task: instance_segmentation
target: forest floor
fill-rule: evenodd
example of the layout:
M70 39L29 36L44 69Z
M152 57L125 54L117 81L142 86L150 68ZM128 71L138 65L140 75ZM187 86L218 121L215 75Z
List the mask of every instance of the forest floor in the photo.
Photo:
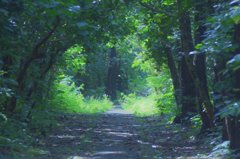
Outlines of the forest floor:
M202 139L196 139L192 131L188 128L172 124L163 124L160 117L136 117L126 112L119 107L117 107L112 110L103 114L95 115L69 115L59 118L60 127L52 132L48 137L43 140L40 147L49 153L38 158L41 159L100 159L152 159L156 158L161 159L180 158L211 158L208 156L213 147L207 147Z

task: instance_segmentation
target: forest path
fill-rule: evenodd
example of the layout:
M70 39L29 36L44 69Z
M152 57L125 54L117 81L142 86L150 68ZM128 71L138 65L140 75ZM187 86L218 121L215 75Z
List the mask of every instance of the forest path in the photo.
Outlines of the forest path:
M119 107L114 108L114 109L103 114L95 115L68 115L58 120L62 126L59 129L54 131L51 135L46 138L44 146L42 148L50 152L49 154L40 158L63 159L133 159L176 158L182 156L183 158L195 156L198 154L203 154L211 151L198 141L194 140L190 135L187 129L176 125L164 124L160 124L161 119L154 117L144 117L140 118L126 112Z

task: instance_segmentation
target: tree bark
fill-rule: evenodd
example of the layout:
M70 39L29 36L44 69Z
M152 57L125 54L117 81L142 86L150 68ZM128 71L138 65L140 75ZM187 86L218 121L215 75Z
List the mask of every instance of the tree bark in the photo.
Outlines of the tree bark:
M216 94L218 93L221 98L222 99L227 97L230 100L234 102L235 100L239 101L240 95L240 91L234 91L236 88L236 90L240 90L240 86L239 82L240 76L240 70L236 70L236 71L232 73L230 77L225 77L222 72L222 70L225 70L227 61L234 57L236 55L240 53L240 24L236 24L233 29L233 44L237 46L239 46L233 51L235 52L230 53L229 57L219 60L216 69L216 82L220 83L230 79L232 79L232 84L230 89L228 90L220 89L220 91L215 91L215 95ZM240 115L236 116L230 115L226 117L225 116L223 123L223 132L222 137L223 135L223 140L229 140L230 142L230 148L234 150L239 150L240 148ZM223 105L223 107L228 107L228 105ZM219 106L219 101L218 104Z
M166 50L166 54L168 67L170 71L171 77L173 82L174 90L174 94L177 106L178 109L180 110L182 106L181 101L181 94L179 77L179 73L176 66L176 62L175 61L170 47L167 47Z
M42 69L41 69L39 78L34 81L33 82L29 90L27 95L26 100L27 103L25 104L27 108L24 113L22 110L22 117L21 115L22 120L25 120L30 118L32 110L35 106L36 105L36 101L33 101L32 98L34 97L34 93L39 87L39 81L41 81L45 79L48 73L54 65L56 63L56 59L59 54L65 52L65 51L60 52L62 51L59 49L54 53L52 53L49 60L46 64L42 65Z
M226 120L230 122L226 125L228 125L228 134L230 141L230 148L235 150L239 150L240 148L240 115L232 117L231 116L226 118ZM240 96L240 81L239 83L240 75L240 69L238 69L238 70L234 72L233 77L234 81L233 85L233 89L235 89L238 91L233 91L234 96L236 100L239 100ZM234 52L234 56L240 54L240 24L238 24L234 26L234 27L233 43L237 46L238 46Z
M202 104L204 107L202 110L200 109L201 112L205 112L206 114L202 117L204 117L203 123L204 122L211 128L214 126L213 121L214 118L213 113L213 108L211 103L208 97L209 97L208 92L204 88L203 83L202 83L198 73L194 67L192 58L188 54L194 50L193 44L192 33L190 15L189 9L184 6L182 0L178 0L179 19L179 23L181 35L182 46L182 50L184 54L184 57L182 61L182 66L184 66L181 71L183 76L182 77L187 75L189 80L188 83L190 84L184 83L183 84L183 107L184 109L184 105L189 107L190 105L185 104L184 97L186 95L188 96L197 98L198 100L202 102ZM190 95L191 94L186 94L186 92L184 92L184 87L191 89L189 92L194 89L194 93ZM199 106L195 99L194 102L191 103L196 105L194 106ZM189 101L189 98L186 98L186 100L188 103L192 100ZM186 108L187 111L189 111L189 108ZM184 84L188 84L185 87ZM209 123L206 122L209 121Z
M200 88L202 89L201 91L205 94L205 98L201 98L199 93L197 93L197 97L199 109L199 111L201 118L202 122L202 126L201 130L204 131L208 129L212 128L212 122L208 116L207 111L206 113L204 104L207 103L210 105L206 106L212 109L213 107L212 102L211 104L208 88L206 70L206 55L205 53L202 53L195 55L195 69L199 79ZM211 6L208 6L209 1L203 0L195 2L195 7L196 11L195 20L197 24L197 29L195 33L195 40L196 44L200 44L204 39L204 34L206 30L204 23L211 9ZM195 91L198 92L198 90Z
M117 52L115 47L113 47L112 49L111 47L110 54L110 60L109 65L107 78L106 85L106 94L112 99L110 100L115 100L117 97L117 90L119 74L120 73L119 66L119 62L117 58Z
M27 72L32 62L40 56L41 56L39 53L39 49L47 42L57 29L60 23L60 17L57 16L55 22L55 23L49 32L38 42L36 44L33 48L33 49L29 57L25 60L23 62L20 67L20 69L17 76L16 80L18 84L16 91L17 94L15 95L19 96L24 86L24 81L27 75ZM13 96L10 100L6 108L6 111L9 113L13 113L16 107L17 103L17 97L15 96Z
M191 33L191 23L189 14L190 14L183 4L182 0L178 0L177 2L179 14L179 25L181 36L181 44L182 52L184 53L180 53L181 58L180 65L180 78L182 93L182 101L181 118L184 118L188 116L188 114L196 114L197 112L196 94L195 89L196 89L193 77L192 76L190 71L189 65L192 61L188 54L192 51L194 50L193 43L193 41Z

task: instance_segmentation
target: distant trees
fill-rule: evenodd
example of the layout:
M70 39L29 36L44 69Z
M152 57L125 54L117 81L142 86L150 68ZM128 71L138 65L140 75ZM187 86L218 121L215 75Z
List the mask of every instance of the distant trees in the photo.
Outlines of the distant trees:
M109 54L109 64L107 76L106 85L106 94L110 96L112 100L116 100L117 96L118 86L120 83L120 62L117 56L117 51L115 47L112 47Z

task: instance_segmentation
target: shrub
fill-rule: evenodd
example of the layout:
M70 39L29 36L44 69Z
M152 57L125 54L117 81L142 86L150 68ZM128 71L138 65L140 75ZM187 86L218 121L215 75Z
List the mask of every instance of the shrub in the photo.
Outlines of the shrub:
M70 84L66 80L58 83L55 83L54 90L52 97L49 101L49 105L52 109L66 112L77 113L96 113L103 112L110 109L113 105L113 103L106 97L108 96L103 96L102 98L98 98L96 99L92 97L88 98L84 98L80 91L80 88L77 88L74 83Z
M156 106L156 104L153 96L142 97L138 97L134 94L130 94L126 96L126 95L123 96L122 105L123 109L124 109L128 111L137 115L138 116L148 116L158 114L160 113L159 109Z

